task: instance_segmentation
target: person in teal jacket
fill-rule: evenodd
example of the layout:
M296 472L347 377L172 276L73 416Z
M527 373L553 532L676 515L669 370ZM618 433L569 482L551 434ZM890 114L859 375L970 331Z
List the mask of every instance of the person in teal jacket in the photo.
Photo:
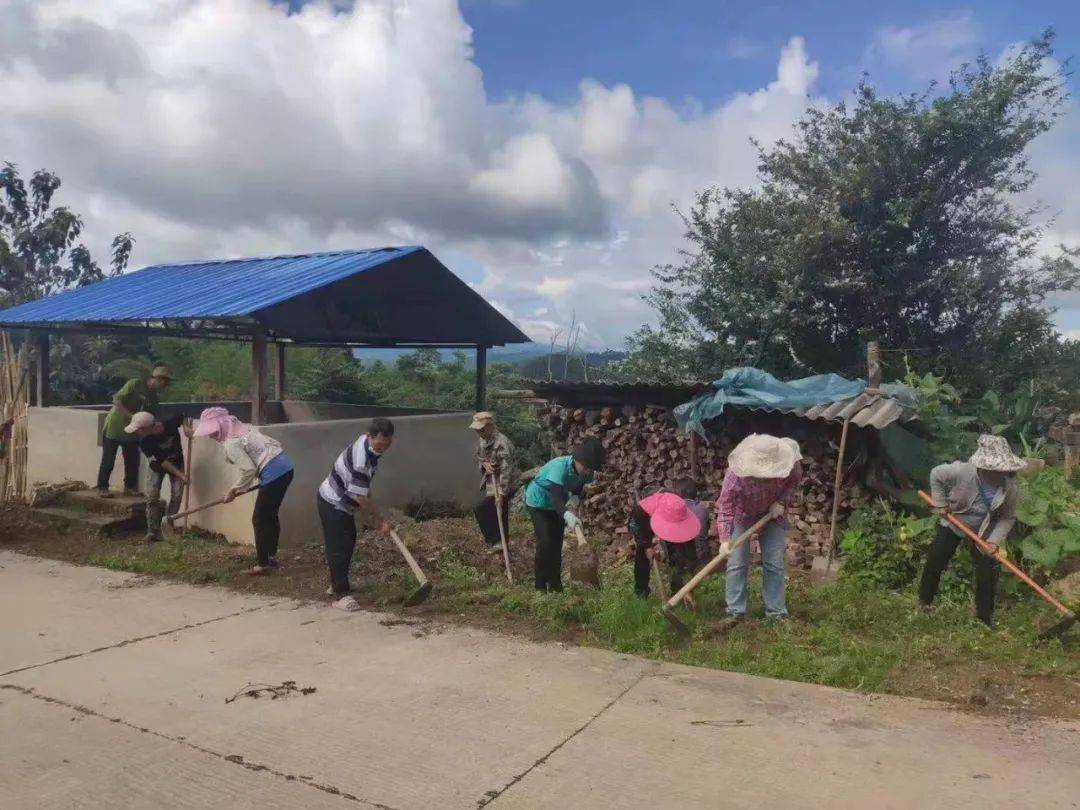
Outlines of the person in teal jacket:
M536 589L542 591L561 591L562 547L565 527L573 529L581 522L575 512L583 487L593 480L594 473L603 466L604 450L598 439L588 437L568 455L555 458L543 466L527 488L525 502L533 524L536 538L534 573Z

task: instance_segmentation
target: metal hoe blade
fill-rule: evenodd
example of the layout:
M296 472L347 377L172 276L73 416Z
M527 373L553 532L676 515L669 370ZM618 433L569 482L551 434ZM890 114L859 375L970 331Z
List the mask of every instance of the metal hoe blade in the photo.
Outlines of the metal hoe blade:
M404 606L409 607L415 606L425 601L432 591L432 583L429 581L425 581L403 602Z

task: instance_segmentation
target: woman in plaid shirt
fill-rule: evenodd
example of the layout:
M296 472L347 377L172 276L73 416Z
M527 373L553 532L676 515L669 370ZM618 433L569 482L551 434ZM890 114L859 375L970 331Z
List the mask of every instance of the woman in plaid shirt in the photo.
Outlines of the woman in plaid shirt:
M730 453L728 467L717 504L717 529L721 547L770 512L774 518L762 529L759 540L762 558L763 588L766 617L783 617L787 615L785 596L785 548L788 525L784 513L795 506L802 479L801 454L796 441L763 434L751 434ZM751 545L747 542L738 547L727 561L726 578L727 615L736 619L744 618L747 608L747 575Z

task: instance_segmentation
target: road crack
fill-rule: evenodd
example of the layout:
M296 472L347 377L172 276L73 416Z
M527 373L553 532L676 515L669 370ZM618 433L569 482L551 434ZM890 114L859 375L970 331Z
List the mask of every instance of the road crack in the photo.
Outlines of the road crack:
M520 782L537 768L543 765L556 753L571 741L583 732L595 721L610 709L635 687L647 677L655 673L648 671L641 674L623 690L589 718L586 722L557 744L523 771L515 776L500 789L488 791L477 802L477 807L482 808L499 798L511 788Z
M263 764L249 761L239 754L226 754L197 744L183 737L175 736L136 725L120 718L103 714L91 708L39 693L34 689L14 684L0 684L0 690L10 690L39 701L61 707L89 717L120 725L135 731L177 744L228 763L242 767L250 771L265 773L290 782L297 782L325 793L341 797L346 800L367 805L378 810L397 810L391 806L365 799L331 785L317 782L312 777L288 773Z
M144 641L163 637L187 630L197 628L261 610L266 607L273 607L275 603L243 609L239 611L147 635L130 638L108 645L77 653L68 654L51 660L14 669L0 674L0 678L55 664L114 649L120 648Z

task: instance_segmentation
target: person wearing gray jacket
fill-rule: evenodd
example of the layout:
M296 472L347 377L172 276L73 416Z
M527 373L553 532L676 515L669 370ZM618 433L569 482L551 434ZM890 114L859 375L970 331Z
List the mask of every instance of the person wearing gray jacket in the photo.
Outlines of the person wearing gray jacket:
M986 540L992 551L996 551L1006 540L1016 521L1016 512L1019 494L1015 473L1026 466L1025 462L1014 454L1003 436L983 435L978 438L977 450L968 462L961 461L936 466L930 474L931 494L937 514L949 512ZM930 606L937 594L941 576L962 540L966 540L975 568L975 600L977 617L988 626L992 626L997 576L1000 566L996 559L984 553L943 517L930 548L919 586L919 600L925 606Z

